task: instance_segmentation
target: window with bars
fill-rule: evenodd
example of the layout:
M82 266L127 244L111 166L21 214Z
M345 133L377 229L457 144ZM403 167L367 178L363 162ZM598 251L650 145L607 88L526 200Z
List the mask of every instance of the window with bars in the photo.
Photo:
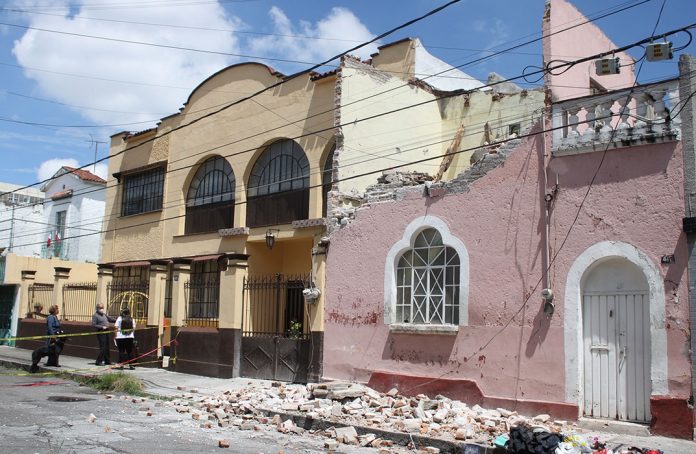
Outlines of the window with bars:
M292 140L281 140L270 145L261 155L255 163L250 174L247 193L247 226L252 227L289 223L295 220L308 219L309 209L309 162L302 148Z
M453 248L443 244L442 236L436 229L428 228L417 234L412 248L404 252L398 260L396 271L396 323L459 325L460 260L457 252Z
M227 160L219 156L210 158L201 164L190 184L187 196L186 209L185 233L190 234L195 233L212 232L224 228L232 227L234 218L235 180L233 171Z
M162 208L165 171L164 166L123 176L122 215L125 216L160 210Z
M205 261L192 262L190 280L184 285L188 293L186 321L190 324L197 324L194 322L211 321L217 321L219 313L220 268L217 260L205 260Z

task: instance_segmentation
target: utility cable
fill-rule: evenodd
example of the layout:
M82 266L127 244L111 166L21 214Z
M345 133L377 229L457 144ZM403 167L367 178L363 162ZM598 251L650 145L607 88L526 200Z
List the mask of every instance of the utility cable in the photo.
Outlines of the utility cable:
M309 74L314 70L330 62L379 40L413 24L421 21L461 1L462 0L450 0L450 1L416 18L410 20L387 31L375 37L370 40L355 46L305 70L300 71L262 89L229 104L215 111L202 116L187 123L171 129L165 134L170 134L175 131L185 128L228 109L247 100L255 97L263 93L278 87L305 74ZM81 167L75 170L81 169L108 159L107 157ZM50 181L53 178L50 178L22 188L23 189ZM125 149L118 154L125 152Z

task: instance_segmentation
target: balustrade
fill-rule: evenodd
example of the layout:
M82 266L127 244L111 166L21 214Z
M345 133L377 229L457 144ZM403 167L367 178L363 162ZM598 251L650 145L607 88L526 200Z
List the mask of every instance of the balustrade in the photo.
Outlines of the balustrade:
M605 149L609 144L612 148L659 141L676 140L680 139L680 118L671 118L670 113L679 102L678 80L672 80L663 82L635 87L598 95L567 100L553 105L553 154L564 154Z

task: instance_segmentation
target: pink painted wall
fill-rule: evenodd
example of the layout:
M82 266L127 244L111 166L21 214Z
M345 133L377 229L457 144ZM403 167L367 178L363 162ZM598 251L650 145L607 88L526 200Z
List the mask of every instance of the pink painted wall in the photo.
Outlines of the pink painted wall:
M609 151L575 225L551 270L551 286L556 294L556 312L550 321L541 313L540 285L524 307L522 303L542 276L543 202L543 161L540 157L540 135L525 140L503 164L472 184L468 193L430 199L413 192L404 201L383 203L359 210L355 221L333 234L327 260L325 311L324 378L368 381L372 371L389 371L401 374L475 380L485 395L514 399L563 402L565 398L565 368L563 324L564 287L570 266L586 248L605 240L620 240L641 249L660 270L665 280L670 395L688 397L690 387L685 235L680 231L683 212L681 143L670 143ZM390 247L400 240L407 225L419 216L434 215L446 222L452 234L465 243L470 259L469 326L461 327L456 337L429 335L391 334L384 322L384 264ZM551 182L557 173L560 187L552 219L552 255L561 246L603 153L599 152L550 159ZM675 253L676 263L660 266L660 256Z
M584 24L566 31L561 30L586 21L586 17L570 3L565 0L550 0L550 11L542 21L543 35L548 37L543 40L544 63L548 63L554 60L572 61L576 59L593 55L619 47L608 38L600 28L593 23ZM545 81L551 90L553 102L557 101L589 95L590 76L608 90L632 86L635 79L634 66L621 67L621 73L617 75L597 76L595 70L594 61L588 61L574 66L563 74L555 75L548 74ZM615 55L621 59L622 65L633 61L630 56L622 52ZM547 35L561 31L553 36ZM618 43L622 46L629 43Z

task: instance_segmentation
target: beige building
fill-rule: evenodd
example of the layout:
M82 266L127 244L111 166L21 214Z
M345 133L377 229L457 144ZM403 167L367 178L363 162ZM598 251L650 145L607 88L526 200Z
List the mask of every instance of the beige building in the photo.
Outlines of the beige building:
M368 62L346 57L335 71L287 77L260 63L244 63L230 66L209 77L194 90L180 112L162 119L156 128L134 134L122 133L112 136L100 278L100 298L109 302L112 313L128 305L148 326L159 326L160 344L176 370L225 377L237 375L294 381L320 379L325 314L323 310L324 265L332 229L339 228L342 220L368 199L364 196L386 169L426 174L427 178L447 180L468 167L473 149L527 129L544 100L543 92L514 89L509 94L489 87L427 53L418 39L407 39L382 47ZM243 98L269 88L256 97ZM450 150L458 153L443 157Z
M55 258L48 259L36 257L27 257L11 253L0 256L0 338L17 336L21 319L41 318L47 316L49 306L55 304L59 306L63 320L73 320L91 317L95 306L94 296L96 289L97 265L92 263L66 261Z

